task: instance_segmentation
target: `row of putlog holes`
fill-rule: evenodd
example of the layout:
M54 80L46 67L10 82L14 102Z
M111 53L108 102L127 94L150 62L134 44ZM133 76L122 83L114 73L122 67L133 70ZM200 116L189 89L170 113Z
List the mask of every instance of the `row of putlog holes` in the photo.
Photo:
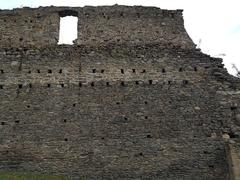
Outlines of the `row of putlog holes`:
M53 73L54 72L50 69L48 69L47 72L49 74ZM92 73L98 73L97 69L92 69ZM125 70L124 69L120 69L121 74L125 74ZM102 68L99 72L103 74L105 73L105 70L103 69ZM161 71L162 73L166 73L166 69L164 67ZM147 72L146 69L144 69L139 72L141 73L145 73ZM60 74L64 73L63 72L63 69L61 69L57 72ZM177 71L182 72L185 70L183 68L178 68L180 69ZM131 73L137 73L137 70L135 69L130 70L133 72ZM0 74L4 74L4 70L2 69L0 69ZM38 73L41 73L41 70L39 69L38 68L36 72ZM194 71L197 71L197 67L194 67ZM33 72L30 70L27 72L30 74Z
M106 70L102 69L98 72L97 69L92 69L92 73L102 73L102 74L106 72L104 71ZM179 72L183 72L185 71L184 68L180 67L178 70ZM145 73L148 71L145 69L143 69L139 72L141 73ZM54 72L50 69L48 69L47 72L49 74L53 73ZM120 69L121 74L125 74L125 70L124 69ZM162 68L161 71L162 73L166 73L166 69L164 68ZM63 69L59 69L58 73L61 74L63 73ZM198 71L198 69L199 68L195 67L194 66L193 71L197 72L195 71ZM0 69L0 74L4 74L4 70L2 69ZM138 71L135 69L130 70L133 72L131 73L135 73ZM41 70L39 69L38 68L36 72L38 73L41 73ZM223 65L219 65L218 68L223 68ZM205 69L209 69L211 67L206 66ZM30 74L33 72L30 70L27 72Z
M185 85L186 85L190 82L187 80L182 80L182 84ZM128 85L123 81L122 82L121 80L120 85L124 87ZM23 88L23 84L18 84L18 89L22 89ZM148 80L148 84L151 85L153 84L153 80ZM60 85L60 87L64 88L66 85L63 83L58 84ZM167 82L168 85L172 85L173 83L173 81L167 81ZM45 85L47 86L46 87L50 88L53 86L49 83ZM90 84L91 87L94 87L95 85L94 81L93 83L92 81ZM106 82L106 86L110 87L111 86L110 82ZM29 88L33 88L33 86L31 83L29 84L28 85ZM135 81L135 84L138 85L140 84L140 81ZM82 82L79 82L79 87L82 87L83 86ZM0 89L4 89L4 85L1 84L0 87Z

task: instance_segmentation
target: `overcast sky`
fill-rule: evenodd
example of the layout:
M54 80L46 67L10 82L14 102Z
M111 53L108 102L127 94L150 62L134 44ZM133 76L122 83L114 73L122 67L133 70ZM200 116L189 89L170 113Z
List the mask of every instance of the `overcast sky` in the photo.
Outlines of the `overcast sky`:
M235 63L240 70L240 1L238 0L94 0L31 0L0 0L0 9L10 9L18 7L27 6L33 7L54 5L57 6L74 6L97 5L112 5L116 4L123 5L132 5L155 6L165 9L183 9L185 23L185 27L190 36L196 44L199 44L199 40L201 39L200 47L204 53L214 56L218 56L222 54L226 54L226 56L222 56L225 65L230 73L234 73L231 67L231 63Z

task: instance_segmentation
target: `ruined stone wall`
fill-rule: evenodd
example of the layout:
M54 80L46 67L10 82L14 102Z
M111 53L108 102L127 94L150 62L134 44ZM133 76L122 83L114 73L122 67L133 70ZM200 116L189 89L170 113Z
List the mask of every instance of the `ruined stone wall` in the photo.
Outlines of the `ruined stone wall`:
M1 23L0 32L0 47L16 47L33 46L52 45L56 45L58 41L59 31L59 16L57 13L53 13L46 11L41 11L27 8L25 9L17 9L13 11L6 10L4 11L0 11L0 25Z
M79 15L79 34L77 42L79 44L101 45L102 44L114 43L130 45L131 44L165 44L175 46L179 46L183 48L194 48L195 46L192 41L188 36L185 30L181 10L175 11L168 11L157 8L135 7L114 6L112 7L97 7L99 8L91 7L87 7L83 9L83 13Z
M35 171L43 173L65 175L78 179L82 177L88 179L211 179L225 180L229 178L229 166L227 161L225 140L221 137L238 138L240 130L239 117L240 117L239 98L240 81L228 74L222 63L221 59L213 58L189 46L178 46L170 40L168 44L161 41L152 43L150 36L141 36L146 43L138 41L137 37L133 36L134 42L123 40L123 33L120 41L106 41L103 45L100 38L95 38L96 45L89 39L95 37L95 32L87 32L89 38L78 39L79 46L57 46L49 44L41 47L6 47L0 49L0 170L16 170ZM89 13L93 10L101 11L107 7L91 8L85 8ZM89 14L89 28L97 22ZM190 39L186 38L177 42L182 45ZM61 11L60 17L74 11ZM156 10L155 8L141 8L145 11ZM122 8L112 7L118 14ZM133 34L139 30L129 30L128 34ZM55 11L59 13L59 8L48 8ZM108 36L103 35L103 39Z
M24 9L16 9L12 11L5 10L0 12L0 22L1 26L0 31L0 47L13 47L32 46L39 47L44 46L57 45L59 36L60 17L69 16L74 16L78 17L78 38L75 43L79 45L83 44L86 45L97 46L115 43L128 45L131 44L165 44L185 48L194 48L195 46L192 41L188 36L184 28L182 14L182 10L174 11L168 11L157 8L152 8L117 6L106 7L87 7L81 8L59 7L50 7L35 9L26 8Z
M224 83L217 81L214 74L226 74L226 70L222 68L221 61L202 54L198 51L183 51L179 49L162 49L158 46L126 48L119 46L97 49L89 47L82 47L76 48L65 46L45 49L25 49L25 51L15 49L1 50L1 103L1 146L0 167L6 169L20 169L92 178L135 178L139 177L173 179L180 178L191 179L197 175L198 179L226 179L228 175L228 168L226 158L224 158L225 147L221 137L223 133L235 134L237 126L233 129L230 123L234 109L232 103L223 104L219 101L222 91L231 89L231 83Z

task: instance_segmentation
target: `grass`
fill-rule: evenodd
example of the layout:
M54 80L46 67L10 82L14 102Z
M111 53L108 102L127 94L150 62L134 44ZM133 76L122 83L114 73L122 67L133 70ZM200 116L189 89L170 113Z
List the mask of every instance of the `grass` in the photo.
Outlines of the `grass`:
M68 178L64 177L52 176L40 174L35 173L21 172L0 172L0 180L71 180Z

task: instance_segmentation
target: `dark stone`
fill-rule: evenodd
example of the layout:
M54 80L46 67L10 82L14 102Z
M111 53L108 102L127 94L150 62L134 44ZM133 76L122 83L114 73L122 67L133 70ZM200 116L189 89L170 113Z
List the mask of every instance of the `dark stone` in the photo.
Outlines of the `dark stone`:
M0 114L1 123L0 130L0 167L4 170L17 170L69 176L78 179L82 177L89 179L199 179L213 179L224 180L229 177L227 158L225 148L225 141L222 137L222 133L231 140L239 138L240 100L240 80L228 74L220 58L213 58L196 49L194 44L187 34L184 28L182 10L163 10L158 8L136 6L132 7L115 5L98 7L42 7L34 9L29 8L0 11L1 34L0 45ZM78 38L73 45L57 45L59 34L59 18L68 15L78 16Z

